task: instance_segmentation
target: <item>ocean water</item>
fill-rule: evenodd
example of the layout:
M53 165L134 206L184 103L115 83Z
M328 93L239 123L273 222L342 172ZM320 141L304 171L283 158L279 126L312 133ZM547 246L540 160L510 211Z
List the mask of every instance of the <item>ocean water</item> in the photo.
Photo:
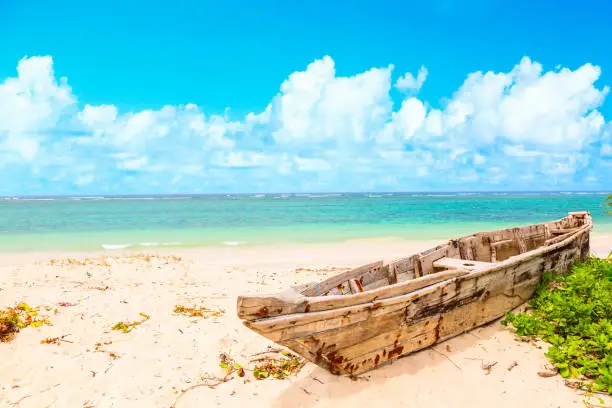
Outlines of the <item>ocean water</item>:
M570 211L590 210L595 222L594 233L612 234L612 217L603 213L602 203L606 193L447 193L443 194L395 193L373 193L369 194L280 194L126 197L74 197L0 198L0 251L94 250L143 249L158 247L214 246L226 245L230 246L287 243L331 242L365 238L396 237L414 240L444 240L474 232L546 221L564 217Z

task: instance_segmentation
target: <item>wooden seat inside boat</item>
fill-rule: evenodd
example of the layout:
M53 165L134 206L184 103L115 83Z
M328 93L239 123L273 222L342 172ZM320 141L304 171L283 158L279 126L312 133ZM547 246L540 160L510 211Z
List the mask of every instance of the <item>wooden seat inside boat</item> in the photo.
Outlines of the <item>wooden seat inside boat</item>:
M444 257L438 260L433 262L433 267L436 272L446 270L461 270L474 271L483 270L487 269L491 267L491 263L487 262L475 261Z

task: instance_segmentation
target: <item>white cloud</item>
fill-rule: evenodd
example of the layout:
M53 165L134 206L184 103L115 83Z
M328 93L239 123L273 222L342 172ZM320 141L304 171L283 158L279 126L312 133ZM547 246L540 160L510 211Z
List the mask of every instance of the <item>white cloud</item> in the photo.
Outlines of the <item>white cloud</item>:
M331 165L326 161L322 159L316 158L304 158L296 157L295 161L299 170L311 172L314 171L325 171L331 169Z
M39 142L35 138L30 135L20 135L10 134L0 146L3 150L8 151L12 151L17 153L24 159L28 161L32 160L37 156L39 149Z
M291 143L298 141L307 144L317 143L323 140L350 140L361 142L370 136L371 130L381 126L390 113L392 103L389 95L392 66L385 68L375 68L351 77L336 77L334 63L329 56L308 65L306 71L293 73L281 86L281 92L274 100L272 109L277 116L278 126L273 133L275 140L281 143Z
M128 170L140 170L144 168L148 162L148 158L146 157L138 157L140 158L125 160L122 162L118 163L118 167L119 169Z
M426 111L422 102L416 98L410 98L403 101L401 107L398 112L394 113L392 118L391 125L398 131L401 138L406 139L410 139L415 133L418 130L423 126L426 116Z
M427 116L425 124L425 130L427 134L433 137L439 136L443 134L442 112L436 109L432 109Z
M474 181L478 180L479 179L479 175L476 171L472 170L469 170L464 173L458 176L458 180L465 182Z
M21 59L17 67L17 77L6 79L0 86L0 152L15 152L27 161L35 158L39 151L39 145L45 138L45 132L53 129L62 115L70 107L74 104L75 100L65 78L60 79L59 83L55 80L51 57L33 57Z
M410 73L407 73L396 81L395 87L402 91L411 91L418 92L421 88L426 79L428 74L428 70L423 66L421 66L416 78Z
M534 157L543 156L545 153L538 151L529 151L525 149L523 145L507 145L502 148L504 152L507 156L520 157Z
M100 128L104 128L111 125L115 122L118 113L116 107L112 105L107 105L93 106L86 104L84 109L77 115L78 119L86 125L94 129Z
M231 110L216 114L201 111L194 103L123 113L114 105L78 104L66 79L55 80L51 57L32 57L19 62L17 76L0 83L0 164L2 180L0 194L46 183L56 193L67 185L113 189L167 188L198 191L302 190L312 188L329 190L378 189L396 190L501 188L522 189L526 180L536 180L528 186L569 186L587 179L585 174L601 174L600 184L612 179L611 168L604 158L612 155L610 128L599 111L609 90L595 85L602 70L588 63L573 71L565 68L546 72L541 65L526 58L507 72L477 72L469 74L463 84L443 104L414 97L428 75L424 66L416 77L406 73L394 85L407 94L394 105L391 95L392 66L371 69L348 77L337 76L333 59L325 57L290 75L263 111L250 113L241 118L230 119ZM19 167L19 177L6 171Z
M458 149L453 149L449 156L451 160L454 160L465 153L469 151L468 150L464 148L456 148Z
M470 75L441 112L431 109L426 120L427 126L424 138L444 134L451 144L487 145L501 139L516 144L528 142L548 150L563 149L579 149L601 133L604 122L603 116L596 110L603 102L609 88L597 89L594 84L601 72L599 67L587 64L574 71L565 69L543 73L542 66L525 57L509 73L477 72Z
M223 167L228 167L243 168L264 166L272 163L273 158L256 152L250 152L247 151L243 152L230 152L226 154L219 154L216 158L216 165Z

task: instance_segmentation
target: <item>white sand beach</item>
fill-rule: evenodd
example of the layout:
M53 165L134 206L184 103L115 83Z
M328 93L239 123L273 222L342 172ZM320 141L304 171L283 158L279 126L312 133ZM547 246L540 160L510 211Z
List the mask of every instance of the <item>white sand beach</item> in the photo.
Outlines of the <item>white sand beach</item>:
M51 325L24 328L11 343L0 343L0 407L244 407L336 407L374 406L471 407L585 407L583 399L600 406L611 406L612 400L603 396L588 399L580 392L566 387L559 376L544 378L538 375L546 366L546 345L517 341L511 331L495 322L367 373L355 380L334 376L309 362L297 375L282 379L255 380L250 371L249 356L265 350L272 343L245 328L235 314L236 297L241 294L272 292L294 284L318 280L337 272L337 268L409 255L436 243L389 240L368 240L333 244L177 249L148 256L114 252L83 254L0 254L0 307L12 306L20 302L41 307L40 313L48 316ZM200 384L203 375L224 376L219 364L220 353L228 353L246 368L245 378L237 377L214 388L196 387L181 395L181 391ZM223 309L223 315L206 319L174 314L176 304ZM612 236L592 236L592 251L604 256L612 247ZM139 321L141 312L151 318L127 333L110 329L117 321ZM68 257L85 262L72 265L58 262ZM41 344L42 339L60 337L59 344ZM483 369L483 365L492 365L490 371Z

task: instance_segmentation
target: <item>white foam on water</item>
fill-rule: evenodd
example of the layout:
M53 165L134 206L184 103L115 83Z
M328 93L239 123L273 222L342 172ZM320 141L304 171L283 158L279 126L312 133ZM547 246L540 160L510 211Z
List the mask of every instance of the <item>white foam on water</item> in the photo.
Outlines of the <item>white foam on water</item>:
M165 242L161 243L161 246L178 246L182 245L182 242L174 241L176 242Z
M106 250L117 250L124 249L134 246L131 244L102 244L101 247Z
M12 200L25 201L54 201L57 199L55 198L25 198L13 197Z
M178 246L182 245L182 242L141 242L137 244L139 245L137 246L144 247L152 247L171 246Z
M322 198L335 197L339 197L343 195L341 194L321 194L319 195L315 194L306 194L303 196L310 198Z

